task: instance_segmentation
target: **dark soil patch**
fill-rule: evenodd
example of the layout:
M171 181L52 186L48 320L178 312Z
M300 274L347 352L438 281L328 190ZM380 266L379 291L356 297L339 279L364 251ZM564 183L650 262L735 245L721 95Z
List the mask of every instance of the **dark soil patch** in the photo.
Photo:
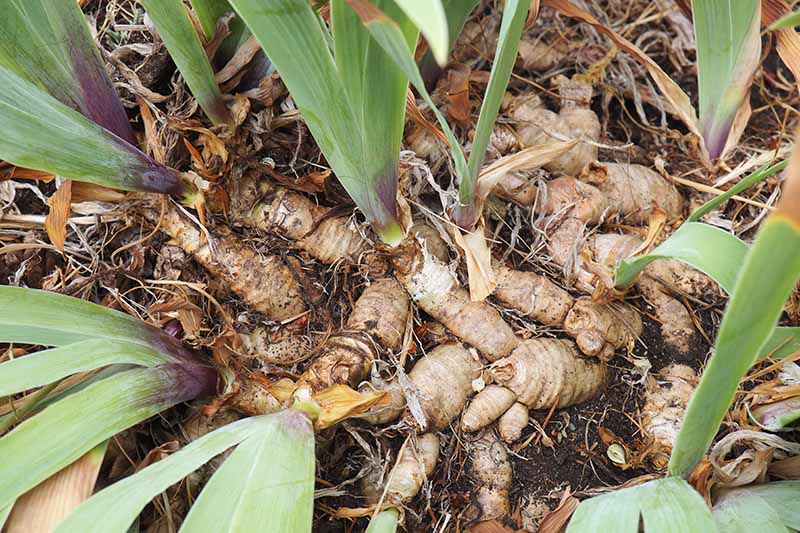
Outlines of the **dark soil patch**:
M636 432L635 426L629 417L638 411L641 403L640 386L629 384L630 371L611 365L606 390L593 401L556 412L547 427L546 432L553 442L554 447L530 446L521 451L513 460L515 479L515 496L546 496L562 490L568 486L574 491L605 485L611 486L620 484L646 472L635 470L622 471L609 460L605 452L606 447L599 438L598 429L602 427L611 431L625 442L633 442ZM543 422L547 413L537 411L532 415L539 423Z
M641 374L628 362L617 356L609 366L606 388L601 395L592 401L556 412L545 429L555 446L530 445L512 456L514 475L512 502L521 505L533 497L547 500L551 508L556 506L564 490L568 487L577 494L591 488L620 485L631 479L652 472L645 468L623 469L610 460L606 452L607 448L600 436L600 429L610 432L628 447L633 448L642 437L637 426L640 409L643 403L644 385ZM647 358L652 366L651 372L655 372L670 364L679 363L699 369L704 365L709 346L698 334L690 354L678 353L668 347L662 340L657 323L644 315L644 332L634 356ZM532 412L532 417L541 424L548 414L543 411ZM711 327L710 320L706 317L704 326Z
M644 326L644 331L640 341L640 345L635 354L640 357L646 357L652 366L652 371L656 372L671 364L683 364L691 367L696 370L701 370L709 354L710 346L700 334L695 332L691 344L689 353L685 353L675 350L665 343L660 333L659 324L647 315L642 315ZM710 329L710 322L707 318L702 321L706 331L713 333L716 328Z

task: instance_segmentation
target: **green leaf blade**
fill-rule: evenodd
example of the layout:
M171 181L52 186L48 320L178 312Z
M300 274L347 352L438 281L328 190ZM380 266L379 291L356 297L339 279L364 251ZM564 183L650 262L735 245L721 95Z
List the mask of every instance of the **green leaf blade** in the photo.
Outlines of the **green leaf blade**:
M6 396L52 383L70 375L95 369L112 364L131 364L148 367L160 364L174 362L172 358L153 349L140 344L117 340L111 341L104 339L92 339L52 349L45 350L0 364L0 397Z
M800 483L793 481L784 481L744 487L723 492L714 504L713 517L720 533L744 533L756 530L768 533L782 533L796 530L800 525L800 515L796 508L796 502L800 492Z
M230 115L221 94L208 58L200 40L189 18L182 0L141 0L141 1L184 79L203 110L212 122L216 125L230 122Z
M645 484L639 502L645 529L649 533L673 533L709 531L714 531L714 524L711 511L707 506L703 498L689 485L684 480L672 477L668 477L653 483Z
M710 276L728 293L732 291L748 251L747 245L735 236L718 228L698 222L686 222L671 237L647 254L622 260L616 269L616 286L621 289L633 284L641 271L654 261L660 259L677 259L686 263ZM770 357L777 360L787 357L800 350L800 327L777 327L759 353L758 358Z
M459 188L459 203L454 214L454 220L467 229L471 229L481 214L476 211L475 198L475 188L480 168L485 158L486 152L503 97L516 60L519 44L528 14L529 0L508 0L505 5L498 40L497 49L483 101L468 162L468 173L463 176Z
M447 14L441 0L395 0L397 4L420 30L425 37L438 64L443 67L447 62L449 51L449 35Z
M105 439L174 405L197 396L198 391L187 385L187 376L174 366L130 370L114 375L62 400L22 423L0 439L0 456L15 459L0 462L0 478L4 480L0 488L0 508L10 504L19 496L57 471L71 463Z
M795 530L800 530L800 507L797 506L797 502L800 497L800 481L792 480L780 481L746 487L738 490L759 496L769 503L772 508L776 510L782 522L787 526Z
M187 186L183 184L175 171L157 163L130 144L57 100L29 81L24 79L5 67L0 66L0 85L4 88L0 93L0 127L6 133L0 137L0 158L16 165L45 171L68 178L131 191L164 193L181 196L187 193Z
M453 48L459 35L463 29L466 22L469 17L480 2L480 0L445 0L443 3L448 23L448 55ZM439 75L441 69L433 55L432 51L428 50L423 58L419 63L422 74L426 82L430 82Z
M338 74L352 102L363 102L366 92L367 58L370 37L360 24L359 20L355 13L347 4L346 0L331 0L330 7L331 24L334 41L335 61ZM359 117L361 122L363 123L363 117Z
M4 4L3 16L0 20L0 64L45 89L51 95L132 145L136 141L126 113L106 71L87 24L77 2L42 0L10 0Z
M306 0L232 0L231 4L245 21L280 74L312 134L337 177L383 240L392 246L403 238L396 198L396 170L393 154L390 162L386 155L389 148L399 145L399 122L397 118L403 111L394 97L380 103L381 94L371 94L369 98L376 98L373 106L381 112L391 108L392 116L386 117L362 116L362 109L368 112L372 107L364 107L366 92L357 88L365 85L354 80L350 85L345 84L328 46L330 35ZM349 72L357 72L363 63L354 62L341 67ZM370 152L381 138L392 141L386 146L380 145L376 156ZM348 49L355 45L355 39L349 45L339 44ZM378 139L367 140L376 130ZM364 125L367 121L375 122L367 130ZM352 86L357 93L352 95L347 92ZM397 92L397 84L392 81L393 93ZM390 121L382 125L378 123L386 118ZM406 42L401 32L401 42Z
M639 487L632 487L582 501L571 518L566 533L584 533L602 531L610 531L622 533L637 533L639 529L640 517L639 499L641 491Z
M637 275L648 265L658 259L667 258L681 260L715 279L723 289L730 293L733 289L742 263L748 251L747 245L735 236L723 230L703 223L690 222L684 224L668 239L654 249L650 253L621 261L616 271L616 287L623 288L629 286L635 281Z
M217 21L228 12L233 11L227 0L191 0L191 4L196 14L202 28L205 37L207 41L213 39L215 34Z
M2 529L8 519L8 517L11 513L11 510L14 506L14 502L13 502L0 509L0 529Z
M361 0L348 0L351 6L353 6L366 28L387 54L404 73L426 102L436 117L439 124L448 140L454 160L456 172L460 177L466 176L468 172L467 162L460 145L443 114L438 110L426 88L413 56L405 45L403 33L397 24L379 10Z
M217 21L223 16L229 13L235 13L228 0L190 0L204 34L206 43L215 37ZM237 50L250 36L250 32L240 17L234 17L228 26L229 34L223 41L214 59L220 59L226 62L232 58Z
M735 116L749 94L749 88L759 60L761 47L760 30L760 3L756 0L694 0L692 8L697 46L698 80L700 99L700 130L710 157L716 159L721 156L726 145Z
M132 316L89 302L64 295L41 290L0 285L0 342L10 342L51 346L61 346L91 339L109 339L126 341L155 348L161 352L183 358L189 353L180 342L154 327Z
M788 160L768 166L762 168L742 180L728 190L704 204L694 212L687 218L687 222L696 222L722 204L734 196L754 185L762 181L785 168L788 164Z
M357 131L346 131L354 125L355 120L321 26L309 3L302 0L232 0L231 5L245 21L276 67L323 151L335 154L339 147L330 145L341 138L356 140ZM335 116L344 120L342 124L330 123L326 120ZM350 146L359 146L357 142Z
M566 533L581 533L608 532L635 533L640 531L640 514L644 524L644 532L656 533L715 532L715 527L711 513L702 497L684 480L673 477L667 477L592 498L581 502L571 519Z
M206 485L186 519L181 529L184 533L213 533L221 531L278 531L290 533L303 533L311 530L313 514L314 472L314 434L309 419L299 411L288 410L272 415L273 424L268 430L241 443Z
M5 507L0 509L0 529L1 531L10 515L14 502L12 502Z
M791 28L800 25L800 11L789 14L781 18L770 25L768 29L772 31L777 30Z
M337 70L358 123L364 154L363 165L363 180L353 192L353 197L362 208L384 241L392 245L397 244L405 235L400 225L397 201L397 185L399 173L399 159L405 115L405 103L408 79L370 36L351 7L343 0L336 0L330 4ZM385 9L402 30L408 49L412 50L417 41L418 30L392 0L380 0L375 3L377 7Z
M758 358L761 359L768 357L775 360L783 359L799 351L800 351L800 327L776 327L770 338L762 349Z
M313 449L313 434L303 421L297 420L298 412L282 412L274 414L243 419L220 428L194 441L168 457L101 491L84 503L56 529L58 533L69 533L76 531L91 533L124 532L150 500L225 450L241 443L249 443L245 452L238 455L253 458L252 447L256 448L255 455L259 455L259 462L272 463L272 467L279 467L281 461L268 455L269 442L294 446L294 458L303 458L303 476L309 476L310 481L303 483L303 505L308 507L309 521L312 508L314 460ZM210 529L206 525L217 524L219 517L211 517L209 523L195 522L204 512L213 512L217 507L197 502L194 518L187 517L182 530L199 531L229 531L229 525L239 523L227 521L224 528ZM238 472L242 465L233 463L226 468L238 448L209 482L201 495L211 486L211 492L217 487L226 485L232 470ZM259 508L277 514L271 500L261 498ZM242 487L231 485L229 496L238 497L242 495ZM271 529L262 527L267 522L261 522L253 530L276 531L295 531L288 529ZM269 479L253 480L257 482L269 484ZM249 493L248 498L258 498L258 494ZM288 435L290 444L280 441ZM213 480L220 474L222 482ZM279 515L268 520L280 520ZM108 513L108 509L115 509L114 513ZM298 496L298 492L286 491ZM264 505L269 500L269 506Z
M60 533L70 533L74 531L91 533L124 532L151 499L185 477L220 453L263 430L267 417L254 417L241 420L227 425L199 438L168 457L104 489L85 502L55 530ZM108 509L115 509L114 513L108 513Z
M715 351L689 403L686 415L670 459L669 470L673 475L688 476L708 448L735 394L741 378L753 364L772 334L787 298L800 274L800 227L784 216L771 216L763 225L738 277L717 336ZM770 283L762 283L765 278Z
M397 530L399 518L399 512L394 507L380 512L371 520L365 533L395 533Z

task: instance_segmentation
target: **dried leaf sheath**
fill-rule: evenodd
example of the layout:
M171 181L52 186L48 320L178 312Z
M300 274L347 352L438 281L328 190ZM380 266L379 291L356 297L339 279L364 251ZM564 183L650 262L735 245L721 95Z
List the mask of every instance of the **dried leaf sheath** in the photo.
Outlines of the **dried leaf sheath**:
M469 293L462 287L447 266L436 258L427 254L416 240L408 239L393 259L397 278L402 283L417 305L463 340L474 346L489 359L493 361L510 354L520 341L511 328L494 308L487 303L470 301Z
M27 533L33 531L51 531L84 501L92 495L107 446L107 440L91 450L76 461L58 472L16 500L4 532L10 533Z

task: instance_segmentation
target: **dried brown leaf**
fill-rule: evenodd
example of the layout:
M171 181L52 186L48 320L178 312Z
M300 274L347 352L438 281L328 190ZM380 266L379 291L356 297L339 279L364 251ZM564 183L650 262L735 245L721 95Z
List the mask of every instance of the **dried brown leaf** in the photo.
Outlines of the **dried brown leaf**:
M250 100L244 95L236 94L233 99L233 102L230 107L230 111L233 119L233 126L240 126L246 119L250 112L251 107Z
M566 489L559 504L556 509L544 516L539 526L537 533L558 533L562 531L579 504L579 500L572 495L569 489Z
M320 414L315 423L315 428L319 430L329 427L347 418L367 412L370 408L390 405L390 394L384 391L368 392L358 392L345 385L338 384L322 390L312 396L313 400L317 403L320 409Z
M163 147L159 144L155 126L155 120L148 104L142 97L137 95L136 98L144 126L145 132L145 141L146 147L145 152L149 154L158 162L163 164L166 158Z
M667 214L664 210L657 207L654 207L648 220L648 229L646 237L642 243L629 255L632 256L636 256L641 254L650 249L656 242L656 240L666 225L667 219Z
M374 513L375 507L371 504L369 507L361 508L340 507L331 513L331 516L335 518L345 519L349 519L372 516Z
M239 47L233 57L227 62L225 66L216 73L215 80L219 85L231 79L239 73L255 56L262 47L254 37L250 37L246 42Z
M146 87L142 82L137 73L120 60L112 55L109 55L109 59L114 65L119 73L125 78L127 82L124 86L134 94L143 98L152 103L162 103L172 98L172 95L163 95L155 92Z
M791 153L789 165L786 171L784 184L782 185L781 197L777 205L777 213L795 224L795 226L800 227L800 128L795 133L795 143Z
M52 174L47 172L19 167L12 167L10 178L17 179L23 179L40 180L46 183L51 181L56 177Z
M173 319L177 319L181 324L185 335L190 338L198 336L200 332L204 314L202 309L185 297L181 296L176 296L165 302L154 304L148 308L148 313L155 316L164 315L158 318L163 322Z
M732 123L724 146L719 159L724 162L726 156L738 143L748 123L752 113L749 97L744 99L736 114ZM749 93L749 86L752 82L752 75L748 81L748 95ZM753 74L756 72L754 66Z
M505 175L514 172L535 170L559 157L567 152L581 141L578 139L571 139L567 141L558 141L540 145L535 145L498 159L482 170L477 180L476 203L482 203L497 184Z
M208 172L205 162L201 154L194 145L192 145L190 141L184 137L182 139L185 147L189 153L193 169L199 174L203 176L207 176Z
M538 17L540 9L540 0L531 0L527 20L526 18L525 29L527 30L533 27Z
M295 382L288 378L282 378L277 381L269 385L268 390L276 399L282 403L288 403L299 386Z
M471 301L482 301L493 292L497 284L491 264L491 254L485 236L483 223L479 222L474 230L468 232L454 225L453 228L454 240L464 252L468 273L470 297Z
M72 196L72 180L64 180L59 187L55 194L48 200L49 210L45 220L45 228L51 242L58 250L63 251L66 238L66 230L67 220L69 216Z
M468 529L469 533L514 533L514 530L493 519L476 523Z
M446 135L435 125L427 119L422 114L417 105L413 92L409 89L406 96L406 112L412 121L421 127L432 133L443 142L447 145L448 141Z
M207 204L204 191L198 191L195 195L192 207L193 207L197 214L198 219L203 226L207 226Z
M202 148L201 153L205 168L205 174L198 172L203 178L209 181L217 181L227 170L227 165L229 158L229 153L222 138L209 129L204 127L194 120L170 120L169 125L173 128L180 131L190 131L198 133L195 143Z
M165 443L150 450L143 459L136 467L135 472L138 472L151 465L167 457L180 449L180 444L176 439Z
M195 23L195 28L202 42L207 56L211 59L215 57L217 52L224 41L231 33L230 28L230 24L235 15L231 12L219 17L214 29L214 34L212 38L208 39L203 30L196 25L200 21L193 16L193 23Z
M196 14L188 5L184 5L185 12L196 32L198 36L201 40L201 42L205 42L205 35L202 29L202 26Z
M688 483L693 486L698 493L702 495L707 504L711 507L711 495L713 467L706 459L703 459L690 474L687 480Z
M411 227L412 227L413 223L411 208L408 202L399 189L396 194L397 212L400 225L403 231L403 235L407 236Z
M219 158L223 163L228 161L229 154L222 139L208 129L206 131L199 134L197 142L203 147L203 157L208 164L214 158Z
M792 28L777 30L777 51L779 56L785 65L791 70L797 84L800 88L800 35ZM761 20L762 26L769 26L784 16L791 12L791 6L784 0L762 0L761 5L762 9L761 14Z
M260 81L257 89L253 90L253 97L260 102L267 108L271 108L274 104L275 99L274 94L276 84L276 80L274 77L275 73L272 75L263 77Z
M796 480L800 479L800 455L796 455L788 458L773 462L769 465L768 470L769 475L782 479L791 480Z
M691 0L675 0L675 2L681 10L686 16L691 21L693 17L691 4Z
M83 182L72 182L72 203L78 203L88 201L119 202L128 195L123 191L91 183Z
M619 441L619 437L611 430L605 427L601 426L598 429L598 434L600 438L601 442L607 446L615 442Z
M329 169L319 171L315 171L300 177L295 180L265 166L264 170L269 176L280 184L292 190L309 193L319 193L326 190L326 183L331 174L331 170Z
M180 309L176 312L177 318L180 322L184 332L187 337L192 338L197 337L201 330L203 316L203 312L198 308L193 309Z
M714 470L713 476L717 486L733 487L748 484L757 479L763 479L773 453L778 450L794 454L800 453L800 444L786 440L776 435L758 431L748 430L738 430L723 437L714 445L709 454L708 458ZM733 454L734 449L737 453Z
M471 73L471 69L468 65L457 63L449 66L447 70L446 87L446 94L447 100L446 111L449 118L456 122L461 126L465 128L469 127L471 123L471 118L469 96L469 84Z

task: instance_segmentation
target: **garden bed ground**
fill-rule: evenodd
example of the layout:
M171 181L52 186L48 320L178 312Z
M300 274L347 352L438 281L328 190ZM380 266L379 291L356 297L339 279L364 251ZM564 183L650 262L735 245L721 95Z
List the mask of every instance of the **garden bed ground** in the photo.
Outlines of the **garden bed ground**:
M0 182L0 283L50 289L115 307L180 332L184 339L218 361L234 357L234 367L273 379L298 376L307 362L282 365L266 363L234 342L235 334L249 334L260 327L272 341L289 336L306 336L312 349L341 328L367 282L393 274L383 258L392 253L380 247L360 263L324 265L279 236L234 227L235 213L210 212L208 227L229 227L257 253L278 256L303 275L310 312L284 324L267 321L232 292L138 216L135 200L112 204L85 203L76 206L63 254L49 246L43 226L47 198L55 191L53 183ZM650 463L623 469L608 457L608 431L634 452L644 439L639 425L646 380L671 363L682 363L700 371L709 353L709 343L698 333L688 354L677 353L665 345L651 309L635 290L626 297L644 317L644 331L629 354L622 350L610 361L606 385L596 399L564 409L534 411L521 439L510 447L513 472L512 511L505 523L513 529L537 527L532 515L538 501L553 510L568 490L579 498L658 472ZM701 167L685 137L685 127L658 106L663 105L641 67L595 31L545 8L525 39L566 42L567 51L543 69L516 69L509 92L539 92L550 109L558 108L551 84L555 76L593 73L594 95L591 105L603 124L599 160L639 163L700 185L678 187L690 208L711 197L700 191L729 171L721 167L714 175ZM140 8L131 0L101 0L90 3L104 50L133 69L134 75L110 66L137 131L145 128L140 105L149 98L156 111L154 135L145 141L162 152L168 165L187 170L193 163L184 141L197 144L198 111L171 64L143 24ZM229 182L248 172L285 176L284 183L344 216L361 220L339 185L325 174L326 166L308 131L285 104L285 94L275 89L273 106L254 100L240 132L217 154L213 146L204 163L222 170L216 190L230 191ZM315 531L362 531L367 518L342 518L342 509L363 507L358 478L364 474L367 451L393 459L410 430L408 426L377 427L354 419L318 434L318 493ZM696 99L693 52L684 32L691 27L671 1L610 1L584 3L600 20L644 50ZM407 509L408 531L463 531L470 523L475 483L468 477L466 443L479 435L463 433L456 422L442 433L442 454L428 486ZM797 94L787 71L766 42L763 67L756 76L753 93L753 118L728 167L780 145L786 132L787 109L796 105ZM545 236L533 229L531 210L493 200L489 208L505 220L492 253L518 269L539 272L578 295L544 251ZM182 425L197 409L227 409L215 398L204 403L178 408L124 433L109 456L104 479L130 472L158 447L184 440ZM143 514L142 531L171 531L179 523L184 495L180 488ZM449 335L421 310L414 310L414 350L407 359L406 370ZM764 210L738 202L730 202L711 220L748 239ZM707 337L713 338L724 302L685 300ZM544 328L493 301L521 336L565 337L558 328ZM434 190L411 183L412 211L418 216L439 207ZM462 46L455 53L477 78L490 68L478 46ZM488 41L499 19L490 1L472 19L486 29ZM770 205L775 199L772 179L746 193L749 198ZM451 181L446 162L427 161L437 183L446 188ZM469 94L474 125L484 85L473 81ZM147 47L143 54L129 46L135 42ZM607 224L604 230L631 229ZM229 156L227 164L218 158L223 151ZM149 91L166 97L157 102Z

